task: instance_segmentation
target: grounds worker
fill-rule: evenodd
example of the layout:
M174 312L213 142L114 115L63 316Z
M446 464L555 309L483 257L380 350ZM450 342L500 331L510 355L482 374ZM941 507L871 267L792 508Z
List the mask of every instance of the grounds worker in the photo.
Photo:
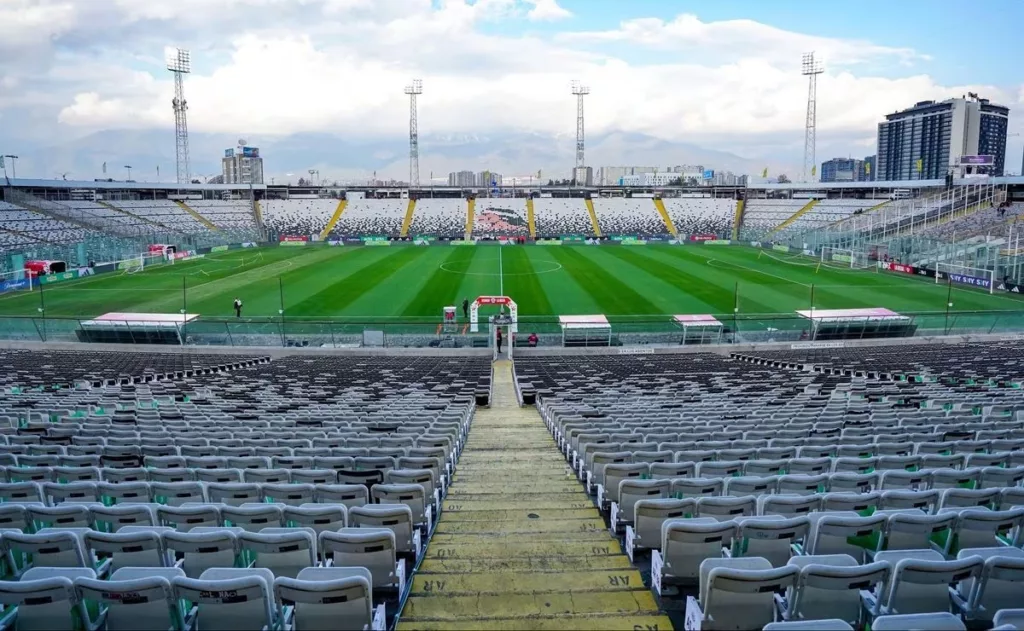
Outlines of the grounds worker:
M469 303L468 299L464 299L462 305L462 309L464 313L464 318L468 318Z
M241 314L242 306L242 302L237 296L234 300L233 305L236 314L236 318L240 318Z

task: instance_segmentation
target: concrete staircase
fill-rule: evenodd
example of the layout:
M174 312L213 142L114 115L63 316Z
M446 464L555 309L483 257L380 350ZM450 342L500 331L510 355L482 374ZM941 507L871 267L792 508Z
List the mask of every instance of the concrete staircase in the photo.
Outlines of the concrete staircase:
M646 588L565 461L536 409L519 407L514 389L511 361L497 361L494 366L494 382L490 409L478 409L434 533L398 623L398 630L419 629L672 629L669 619L659 613L652 592Z
M117 207L105 201L98 200L95 202L110 210L132 218L143 224L148 224L167 232L180 232L179 230L173 229L161 223L156 221L131 212L125 209Z
M668 213L663 201L661 198L654 198L654 203L655 207L662 219L669 233L674 236L678 236L677 230L671 218Z
M331 218L325 227L321 232L319 237L322 242L327 237L340 219L347 206L347 200L343 199L339 200L338 204Z
M188 206L185 202L179 200L175 200L175 203L182 209L190 215L197 221L212 231L218 232L222 229L203 216L197 211Z
M733 240L737 240L742 224L745 208L745 200L737 200L737 202L731 238Z
M795 222L801 217L812 210L820 201L817 199L812 199L795 213L772 230L768 234L769 237L783 231L789 226Z
M534 201L532 197L528 197L526 201L527 221L530 239L536 239L536 231L535 216Z
M472 234L474 226L475 216L475 198L471 198L467 200L467 217L464 232L464 238L467 242L472 239Z
M585 203L592 225L594 236L601 238L602 234L592 199L586 198Z
M407 206L407 210L401 228L400 237L404 238L408 236L409 230L413 219L416 202L416 199L409 198Z

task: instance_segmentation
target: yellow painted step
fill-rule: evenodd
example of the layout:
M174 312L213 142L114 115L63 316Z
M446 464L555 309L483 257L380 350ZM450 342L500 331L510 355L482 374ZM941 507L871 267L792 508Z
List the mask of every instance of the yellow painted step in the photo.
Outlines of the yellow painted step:
M203 216L197 211L188 206L185 202L176 199L175 202L178 206L189 214L197 221L213 231L221 231L221 228L213 223L208 219Z
M525 534L543 532L576 532L605 531L605 523L600 519L560 520L531 520L523 522L505 522L494 524L482 524L475 522L449 522L443 519L437 524L436 533L464 533L493 532L497 530L506 533L521 533Z
M605 531L573 532L572 533L554 532L534 533L529 535L528 540L531 544L545 542L577 543L583 546L595 546L587 549L599 549L608 548L613 553L619 548L611 539L609 534ZM488 533L442 533L434 535L431 539L431 543L436 542L440 545L462 544L499 545L506 545L512 543L522 543L524 538L521 534L513 533L503 535ZM585 552L574 551L573 554L584 554ZM563 545L564 551L572 549Z
M769 236L776 234L784 230L815 207L820 201L816 199L812 199L795 213L772 230L769 232Z
M630 591L568 592L533 594L485 594L465 596L422 596L415 594L410 596L403 611L403 617L414 618L441 618L446 619L500 617L519 618L531 616L604 613L621 614L656 614L658 610L651 590Z
M591 220L594 236L601 237L602 235L593 201L592 199L588 198L584 200Z
M401 228L400 237L404 238L408 236L409 229L412 223L416 201L414 198L410 197L407 205L407 209Z
M517 485L489 482L465 482L460 489L452 489L448 495L477 494L504 494L512 485L518 493L541 493L545 492L558 493L577 492L582 496L580 484L569 478L565 483L521 484Z
M737 240L744 216L745 204L745 200L740 199L737 203L735 212L734 223L731 236L732 240Z
M532 572L488 572L433 574L419 574L414 578L412 592L442 596L457 595L507 593L525 594L591 591L646 590L638 571L632 570L606 571Z
M478 521L503 523L515 521L558 520L598 519L600 515L595 507L571 510L555 508L548 510L528 508L505 510L473 511L463 511L458 504L444 507L448 509L445 514L448 523ZM538 517L529 517L534 514Z
M534 202L533 197L528 197L526 203L528 228L530 237L536 239L536 234Z
M592 503L585 501L575 501L568 503L564 500L554 500L528 501L521 502L466 500L447 502L442 505L446 511L461 512L525 511L537 513L549 510L570 510L585 509L593 507ZM547 518L542 513L540 518Z
M631 570L632 566L628 558L624 555L604 556L536 557L459 559L426 559L420 564L419 572L428 573L509 572L550 572L556 574L573 571L598 570Z
M347 200L341 199L338 204L330 220L320 234L320 240L324 240L330 233L338 222L347 206Z
M677 230L666 208L662 199L657 196L654 200L654 205L662 220L668 232L674 236L677 236Z
M590 616L551 616L524 618L486 618L452 621L446 620L400 621L397 627L399 631L415 630L426 631L450 630L455 631L471 630L492 631L638 631L671 631L673 627L670 620L665 616L643 615L621 616L617 615L592 615Z
M492 541L467 542L466 538L431 541L426 552L426 559L474 559L497 558L501 559L535 557L541 558L621 555L621 551L617 543L613 542L606 531L601 531L606 535L603 539L595 541L571 540L538 540L531 538L525 542L523 537L496 538Z
M471 198L467 200L467 215L464 232L464 240L471 240L475 217L475 198Z

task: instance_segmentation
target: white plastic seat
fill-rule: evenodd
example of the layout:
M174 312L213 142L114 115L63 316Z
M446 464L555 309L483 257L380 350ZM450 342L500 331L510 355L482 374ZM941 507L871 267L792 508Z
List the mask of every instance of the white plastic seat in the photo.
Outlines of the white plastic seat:
M777 483L777 492L781 495L814 495L823 492L827 487L830 475L824 474L811 475L805 474L790 474L779 476Z
M164 567L172 565L172 561L167 554L159 531L155 530L135 530L128 532L105 533L101 532L89 532L84 535L85 550L94 558L109 557L109 571L113 572L124 567Z
M340 504L349 509L369 504L369 492L366 486L361 484L336 484L334 485L316 485L315 490L315 502L322 504Z
M311 484L263 484L262 489L265 500L275 503L297 506L314 501L314 486Z
M929 513L935 512L939 504L940 494L935 490L890 490L882 492L879 503L879 508L883 510L890 509L904 509L913 508L922 510Z
M62 484L51 482L43 482L42 487L43 495L52 506L67 502L80 503L94 503L99 502L99 495L96 482L84 481Z
M274 585L276 600L283 608L287 602L290 609L285 615L285 626L296 631L332 631L336 629L352 629L382 631L386 628L384 604L374 608L372 595L373 577L367 568L313 567L301 570L296 578L276 577Z
M177 568L165 568L163 573L127 578L125 572L115 573L109 580L79 579L74 582L79 599L87 606L91 603L101 612L103 622L107 631L161 631L185 627L181 607L175 596L169 575L184 577L184 572Z
M695 476L696 466L694 462L669 462L665 463L650 463L650 474L651 478L656 480L682 478L691 478Z
M696 583L699 577L699 569L702 561L709 558L722 558L724 548L731 547L737 524L733 521L720 522L709 518L693 518L695 519L667 520L662 524L661 541L661 549L652 552L651 573L653 590L661 595L666 579L671 583Z
M222 468L194 468L193 471L196 481L206 484L216 483L217 484L224 484L241 483L243 479L243 473L240 469Z
M377 484L371 490L371 494L377 505L396 505L407 506L411 510L413 523L419 525L425 525L430 532L433 519L431 497L426 494L424 487L418 484Z
M238 535L229 528L204 528L200 527L188 532L166 532L162 536L165 547L170 554L182 553L183 557L181 567L187 576L198 578L209 568L220 567L235 567L238 554Z
M415 528L412 511L407 505L367 505L350 509L348 514L350 526L358 528L386 528L394 532L397 552L412 554L418 559L420 551L420 532Z
M669 498L672 483L668 480L658 480L646 479L640 480L631 478L622 480L619 484L618 496L620 501L612 503L610 522L610 527L613 532L618 532L620 526L634 523L636 503L642 500L660 499Z
M903 550L926 549L932 546L931 538L938 535L944 536L947 547L952 539L948 536L956 517L953 513L945 513L933 515L917 512L889 514L880 541L883 550ZM939 551L945 554L946 546Z
M53 629L73 629L78 621L87 620L87 614L74 588L73 580L64 576L50 576L52 577L14 581L0 581L0 603L6 607L17 607L12 613L9 628L28 631L47 631Z
M740 476L725 479L725 486L724 493L728 496L739 497L750 496L757 497L772 494L776 492L778 483L778 476L759 477L755 476Z
M13 532L3 532L2 540L11 568L18 572L17 568L42 567L65 568L91 568L90 560L83 546L82 539L76 531L69 529L30 534Z
M297 507L289 506L284 508L283 516L287 526L296 526L312 529L318 536L320 532L336 530L347 526L347 511L345 506L340 504L333 505L329 504L304 504Z
M850 512L861 514L872 511L880 505L881 494L877 492L856 493L844 492L831 492L823 495L821 499L821 510L828 512Z
M997 612L993 620L994 627L1000 631L1006 631L1007 628L1018 629L1024 628L1024 608L1015 608L1013 609L1004 609Z
M976 579L982 568L982 560L977 557L951 561L944 560L941 554L932 550L909 550L905 551L884 551L876 554L876 561L889 563L893 569L888 582L874 592L865 595L866 602L872 615L879 616L898 614L926 613L949 610L950 602L949 585L972 578Z
M733 547L733 557L764 557L774 568L786 565L792 555L792 545L805 540L809 532L810 522L806 517L783 518L779 516L740 517L736 521L739 525Z
M854 513L837 512L833 513L824 512L810 515L811 526L804 552L809 555L824 555L847 554L861 562L865 559L868 547L874 545L873 539L880 536L886 521L885 515L862 517Z
M673 496L685 498L697 498L715 496L720 496L724 488L724 481L720 479L696 478L683 478L679 479L673 479L671 490Z
M811 514L820 508L821 496L816 494L812 495L780 495L761 496L758 500L759 505L758 510L759 515L777 515L785 517L793 517Z
M791 557L788 564L798 568L800 572L793 589L786 593L780 609L785 620L794 621L815 621L838 618L849 624L859 628L863 620L860 592L885 582L889 573L889 565L879 562L861 565L851 555L812 555Z
M1024 507L1001 511L991 511L983 509L962 509L955 512L956 517L952 534L956 549L993 547L1003 544L1002 537L1013 547L1020 547L1020 539L1024 522Z
M952 590L953 602L968 620L991 621L998 610L1011 608L1021 605L1021 596L1024 592L1024 550L1004 546L993 548L968 548L960 550L956 559L981 558L983 565L977 581L970 579L958 582Z
M701 517L710 517L720 521L725 521L740 517L757 515L757 498L752 496L736 497L723 497L703 497L697 500L697 514Z
M255 557L252 561L252 567L269 569L275 577L295 578L302 569L315 566L317 561L316 533L310 529L302 528L267 528L259 532L243 532L238 537L239 551L244 555L248 554Z
M704 631L742 629L759 629L775 620L774 593L790 588L795 582L799 570L791 565L773 569L768 561L755 557L735 559L708 559L702 562L700 568L700 590L698 599L687 597L686 614L687 620L699 621L699 630Z
M158 522L154 509L155 505L147 504L122 504L113 506L94 505L90 509L91 517L94 529L104 532L115 532L124 526L156 526Z
M195 528L206 527L217 527L223 525L223 519L218 505L206 504L192 504L185 506L157 506L156 515L159 525L171 527L180 532L188 532Z
M35 525L37 530L45 527L62 528L90 528L92 524L91 508L97 504L78 504L69 502L51 506L29 506L27 511L30 519Z
M369 570L373 578L372 584L373 588L401 588L405 583L404 561L398 560L395 536L393 531L383 528L344 528L337 531L325 531L319 534L319 549L325 565L330 564L336 567L363 567Z
M237 527L250 532L257 532L269 527L284 527L283 505L254 503L249 503L237 507L231 506L223 506L220 510L225 526Z
M662 499L646 499L638 500L634 505L634 524L626 526L625 548L631 560L638 549L651 549L660 550L661 540L662 524L668 520L681 519L696 513L696 501L692 499L660 498Z
M255 568L213 568L205 571L198 579L178 577L172 581L176 599L193 603L195 610L196 626L201 629L244 629L269 630L275 627L274 602L271 589L275 577L268 571Z
M158 503L172 507L176 507L188 503L207 502L203 484L196 482L185 482L151 482L150 484L153 500Z
M872 623L872 631L905 631L909 630L928 631L966 631L966 626L958 617L948 612L934 612L930 613L921 613L897 615L883 615L875 618Z
M649 463L627 463L606 464L603 471L603 479L597 483L597 506L602 511L613 502L619 502L618 492L622 481L630 479L640 480L649 473Z
M1000 489L978 489L956 488L947 488L942 493L940 508L974 508L978 507L985 508L994 507L999 503L1000 493Z
M236 482L232 483L207 483L207 494L210 502L223 504L236 507L248 503L259 503L262 499L262 493L260 485L253 483Z
M838 619L825 619L823 620L783 621L769 623L763 627L763 631L854 631L854 627L842 620Z

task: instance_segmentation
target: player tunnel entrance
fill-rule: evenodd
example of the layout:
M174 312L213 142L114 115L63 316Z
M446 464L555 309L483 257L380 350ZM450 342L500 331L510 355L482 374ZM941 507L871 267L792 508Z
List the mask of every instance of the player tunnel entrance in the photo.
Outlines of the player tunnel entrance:
M479 310L481 306L494 306L503 307L506 312L501 320L500 324L508 327L509 333L517 333L518 313L518 309L517 305L511 298L504 296L480 296L470 305L470 320L471 332L475 333L479 332Z

